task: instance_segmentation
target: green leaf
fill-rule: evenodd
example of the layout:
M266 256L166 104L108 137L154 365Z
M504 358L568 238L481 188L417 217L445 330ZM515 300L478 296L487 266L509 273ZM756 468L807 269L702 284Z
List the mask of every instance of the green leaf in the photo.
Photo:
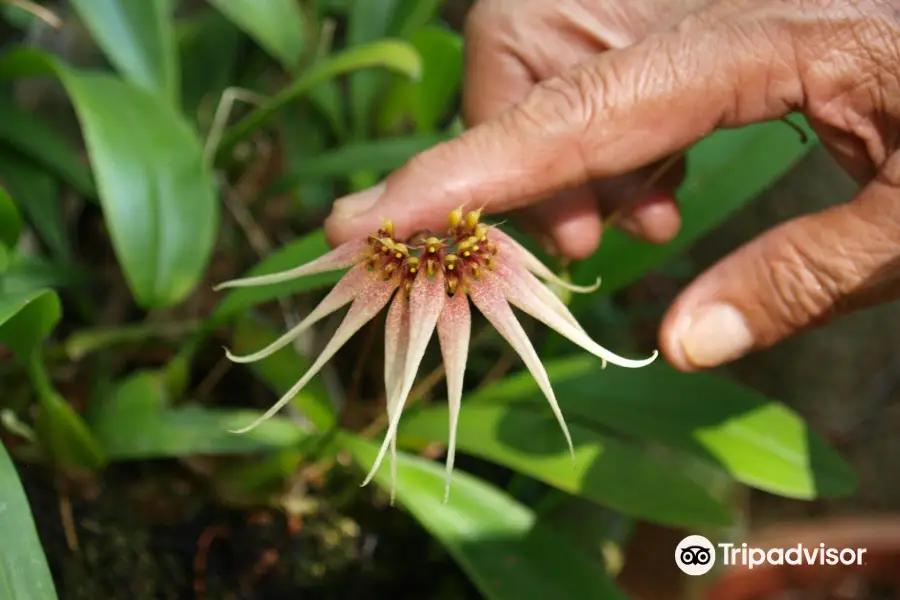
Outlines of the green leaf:
M386 36L395 12L399 0L353 0L351 9L348 14L347 37L347 46L354 47L373 42ZM370 118L375 105L376 95L384 81L381 73L365 72L352 74L349 78L350 108L356 138L364 138L368 132Z
M299 278L278 284L257 287L237 288L227 293L210 318L211 323L221 323L245 309L285 296L322 288L336 283L343 275L342 270ZM330 251L323 230L318 229L303 237L286 244L257 264L242 277L258 276L293 268L313 260Z
M723 469L738 481L762 490L788 497L807 499L843 495L852 492L855 486L855 477L851 467L810 428L799 415L784 405L737 384L711 374L683 374L660 361L639 370L611 368L601 371L599 361L591 357L578 356L561 359L545 364L563 412L569 420L583 419L643 439L656 441L687 452ZM493 403L535 402L543 406L547 402L529 375L524 373L506 378L467 397L466 408L480 402Z
M35 526L28 499L22 486L15 467L2 443L0 443L0 515L0 539L4 540L0 548L0 588L3 598L10 600L58 600L52 576Z
M398 457L397 499L447 550L460 565L483 595L490 600L546 600L550 598L584 598L624 600L625 596L608 575L568 542L537 520L534 512L492 485L463 472L456 472L449 502L443 503L443 468L435 463L400 453ZM341 438L361 467L367 471L374 460L378 447L357 437L346 435ZM381 469L374 479L381 488L389 489L389 469Z
M4 246L9 250L15 249L21 232L22 223L20 214L16 206L7 192L0 186L0 246Z
M293 168L277 179L264 193L269 196L280 194L305 182L346 177L357 171L366 170L388 172L398 168L415 155L445 140L448 136L436 135L416 135L349 143L331 151L325 151L296 164Z
M5 344L24 361L29 360L34 349L49 335L61 317L61 306L57 294L51 290L42 289L18 294L5 294L0 297L0 344Z
M314 161L325 152L333 135L341 137L345 128L341 114L336 122L329 119L311 118L311 110L319 110L319 106L313 107L315 94L311 94L309 103L297 103L285 109L280 126L284 158L283 171L289 173L304 169L308 161ZM289 192L297 209L296 219L303 220L307 218L318 219L323 211L329 210L334 200L334 182L327 180L311 180L306 182L285 186L282 191ZM268 192L264 190L260 192L260 201L266 201ZM339 114L341 107L339 103L334 106Z
M81 162L75 150L48 124L29 113L7 99L0 97L0 114L5 115L0 121L0 139L13 148L69 184L80 194L92 198L97 195L88 166Z
M104 467L107 462L107 458L97 439L91 432L81 417L63 396L49 388L45 393L40 393L40 411L36 420L35 427L40 441L52 461L54 468L60 469L77 468L94 470Z
M592 257L573 266L574 281L593 281L597 275L602 277L602 292L611 293L636 280L648 271L661 265L673 255L684 250L723 221L741 206L752 199L784 173L813 147L814 133L805 123L800 124L811 140L804 146L796 132L782 122L769 122L751 125L740 129L718 131L692 148L687 157L687 176L677 194L679 207L682 214L682 226L677 236L667 244L655 245L631 239L615 228L605 232L599 251ZM591 296L577 296L572 303L573 312L592 302Z
M293 345L289 345L264 359L248 365L257 377L265 383L279 397L286 393L311 366L312 362L298 355ZM336 424L337 420L334 407L331 403L326 388L318 375L290 401L293 405L309 418L318 431L328 431ZM249 316L238 320L234 328L232 350L239 354L254 352L274 342L284 332L275 329L256 318Z
M459 450L506 466L569 493L587 498L631 516L677 526L725 525L731 522L731 513L702 487L679 472L675 472L634 447L577 423L568 424L575 446L575 466L572 461L559 424L546 405L539 413L530 406L472 405L468 403L461 409L457 442ZM400 431L401 435L448 442L448 411L445 406L416 411L404 416Z
M38 256L23 254L17 254L10 263L8 269L0 279L0 294L16 294L33 292L43 288L59 288L86 284L90 282L90 274L82 268L70 264L52 261Z
M421 28L435 21L440 15L440 10L444 4L445 0L401 0L394 13L395 17L390 29L390 34L398 37L407 38L413 35Z
M72 4L98 44L109 59L128 80L153 94L168 99L174 107L180 99L180 70L168 0L73 0Z
M0 146L0 178L41 238L57 258L67 261L72 259L72 249L63 214L60 190L55 180L33 162L12 151L8 148Z
M221 95L231 83L243 37L240 31L234 24L216 11L208 11L178 23L179 52L183 75L182 90L182 110L189 115L195 115L205 100L210 103L202 107L209 112L210 121Z
M311 67L262 106L234 125L223 137L217 153L217 162L221 161L230 154L236 144L267 123L287 104L297 99L322 83L351 71L380 66L417 78L420 71L420 60L414 48L408 43L395 40L384 40L345 50Z
M109 75L77 72L41 53L23 48L13 58L18 68L43 66L45 74L54 73L62 80L74 104L80 120L100 193L100 199L112 241L130 289L137 302L144 308L160 308L178 303L191 293L206 268L215 240L218 223L219 207L214 191L212 175L203 158L202 147L194 131L173 106L162 102L148 92ZM0 63L0 73L9 57L9 53Z
M299 3L295 0L208 0L214 6L257 42L267 52L278 60L286 70L292 70L298 63L306 50L307 40L306 22Z
M261 414L257 411L216 409L188 405L168 409L169 400L164 381L157 373L139 372L120 383L104 401L92 408L89 421L92 429L111 459L117 461L175 457L198 454L216 455L221 454L251 453L297 446L307 436L288 419L273 417L248 433L236 434L229 432L251 423Z
M429 27L416 31L409 39L421 56L423 65L421 79L417 81L395 79L387 91L379 115L379 130L388 131L401 127L407 118L413 118L418 131L423 133L436 131L451 107L462 80L463 62L461 37L454 32L440 27Z

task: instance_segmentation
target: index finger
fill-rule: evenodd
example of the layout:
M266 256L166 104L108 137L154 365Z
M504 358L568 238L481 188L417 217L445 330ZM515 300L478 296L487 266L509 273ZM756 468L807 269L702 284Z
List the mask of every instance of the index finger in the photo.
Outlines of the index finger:
M634 170L685 148L716 129L780 117L802 101L800 85L770 86L771 81L796 81L790 58L778 55L770 33L755 24L742 28L721 24L704 27L698 19L668 32L650 36L634 46L602 53L560 76L536 85L524 101L458 137L417 155L387 179L371 207L355 215L341 214L337 207L326 223L326 232L333 244L376 230L383 216L393 219L398 237L420 229L441 227L450 211L460 206L495 213L523 207L561 190Z

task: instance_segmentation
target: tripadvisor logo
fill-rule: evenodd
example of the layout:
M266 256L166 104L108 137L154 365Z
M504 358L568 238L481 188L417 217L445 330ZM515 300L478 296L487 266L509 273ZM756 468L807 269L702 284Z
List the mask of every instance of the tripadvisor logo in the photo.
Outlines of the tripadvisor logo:
M846 565L863 565L866 548L840 548L826 547L823 542L816 546L805 546L801 544L787 548L772 548L767 550L751 547L744 543L739 546L729 543L721 543L717 546L722 549L724 565L744 565L751 569L764 564L779 565L810 565L835 566L839 564Z
M720 543L715 546L707 538L697 535L690 535L682 540L675 549L675 560L677 565L684 573L694 576L708 573L716 563L717 554L721 553L721 563L726 566L744 566L750 569L766 564L775 565L814 565L827 566L864 564L865 548L838 548L828 547L821 543L816 546L805 546L801 544L786 548L775 548L765 549L752 547L747 544Z
M716 560L716 554L712 543L705 537L698 535L692 535L683 539L675 549L675 560L678 567L685 573L692 576L703 575L712 569Z

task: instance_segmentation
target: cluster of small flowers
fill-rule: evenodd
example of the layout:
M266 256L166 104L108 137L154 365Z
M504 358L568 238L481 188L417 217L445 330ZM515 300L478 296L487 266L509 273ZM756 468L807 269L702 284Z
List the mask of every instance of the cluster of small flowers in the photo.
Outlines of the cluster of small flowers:
M241 279L220 284L216 289L268 285L322 272L350 269L304 320L267 347L247 356L236 356L226 350L228 358L241 364L260 360L283 348L321 319L350 303L350 307L340 326L306 374L259 419L235 433L246 432L272 416L291 400L353 335L390 303L385 326L385 381L389 426L380 451L363 485L372 479L388 451L394 458L400 418L427 347L436 330L446 371L450 425L445 500L448 496L455 452L456 436L471 329L470 300L508 343L515 349L543 391L574 456L572 440L544 366L511 307L520 309L603 360L623 367L638 368L652 363L659 354L655 351L649 359L635 360L621 357L593 342L565 305L544 282L552 282L576 292L587 293L599 287L599 280L592 286L576 286L562 280L519 243L495 226L482 224L480 211L463 212L460 208L449 215L447 234L443 239L426 235L402 243L395 238L393 224L387 219L375 234L345 243L310 263L279 273ZM392 498L396 472L392 459Z

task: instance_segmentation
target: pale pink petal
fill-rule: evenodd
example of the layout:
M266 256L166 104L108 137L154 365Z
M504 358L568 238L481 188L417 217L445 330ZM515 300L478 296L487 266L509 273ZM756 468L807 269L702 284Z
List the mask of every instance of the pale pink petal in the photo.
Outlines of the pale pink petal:
M499 253L506 252L511 255L510 260L518 261L529 271L541 278L572 291L582 293L589 293L598 289L600 285L600 277L592 286L580 286L564 281L554 273L535 256L513 238L497 228L491 228L489 236L497 242L500 247Z
M391 442L395 437L404 405L410 392L429 341L433 334L446 297L444 278L440 269L430 279L423 268L418 274L410 293L410 337L405 364L402 389L398 397L395 413L391 418L387 434L370 472L362 485L367 485L376 472Z
M646 359L628 359L620 356L604 348L595 342L579 327L575 327L566 319L542 302L525 288L513 285L506 285L493 281L489 281L501 287L509 303L530 315L561 334L586 350L603 360L622 367L633 368L640 368L651 364L658 356L658 351L654 350L652 356ZM489 273L488 278L503 278L501 273Z
M369 249L368 240L353 240L342 245L314 260L301 266L284 271L269 274L231 280L216 285L213 289L216 291L227 288L260 286L273 284L311 275L347 268L360 262L367 256Z
M291 343L304 332L317 322L344 306L356 297L364 287L371 284L375 281L375 277L369 273L364 265L359 265L346 273L308 316L268 346L252 354L240 356L233 354L226 348L226 356L235 363L249 363L263 359Z
M444 503L448 502L455 456L457 430L471 330L471 316L467 296L459 290L454 296L446 300L437 324L437 331L445 369L448 392L449 426L449 436L446 466Z
M247 432L273 416L299 392L352 336L384 308L397 286L396 281L381 281L371 278L369 284L361 289L339 327L320 355L302 378L275 403L267 412L247 427L231 432L236 433Z
M507 259L502 260L498 258L494 270L503 279L505 284L509 286L526 289L576 328L582 329L581 325L568 309L561 299L532 274L519 264Z
M516 296L522 294L531 294L536 303L534 312L538 312L536 307L543 305L544 308L555 312L576 329L585 333L581 325L560 298L548 288L530 272L520 265L507 260L498 260L493 271L503 282L508 296ZM601 369L605 369L607 365L606 358L601 358Z
M500 284L492 277L484 277L478 282L470 286L469 291L471 299L476 306L519 355L545 395L558 422L563 430L573 461L574 461L574 451L572 439L550 383L549 378L543 365L527 335L507 302Z
M384 376L386 391L386 404L389 422L397 412L398 401L402 390L402 381L410 335L409 306L407 295L401 290L396 294L386 317L385 332L385 353ZM391 464L391 483L390 496L392 506L394 502L397 476L396 449L396 436L391 442L390 452Z

